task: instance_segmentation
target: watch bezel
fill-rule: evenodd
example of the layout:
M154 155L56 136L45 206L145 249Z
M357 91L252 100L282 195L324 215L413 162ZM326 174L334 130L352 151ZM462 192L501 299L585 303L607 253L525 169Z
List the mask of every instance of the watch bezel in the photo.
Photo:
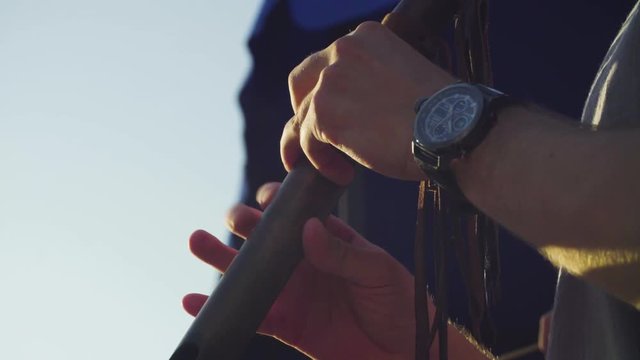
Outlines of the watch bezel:
M417 146L425 150L440 154L451 152L457 152L451 148L462 142L474 129L478 124L484 112L485 100L482 92L476 87L470 84L464 83L457 83L444 88L426 100L422 102L417 112L414 127L414 140ZM426 121L431 113L435 110L437 105L446 98L457 95L468 95L475 101L477 108L473 117L464 130L446 141L434 142L430 140L426 133L425 129Z

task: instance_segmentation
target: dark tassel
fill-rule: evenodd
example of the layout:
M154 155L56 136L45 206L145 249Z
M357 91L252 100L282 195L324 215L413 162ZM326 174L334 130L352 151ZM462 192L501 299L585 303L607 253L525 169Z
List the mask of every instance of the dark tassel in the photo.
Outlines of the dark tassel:
M442 199L442 190L437 186L434 193L435 236L434 239L434 262L436 269L435 273L436 277L435 285L436 289L436 305L438 316L436 316L439 345L439 360L446 360L448 356L447 325L448 324L447 279L447 239L445 231L445 215L446 211Z
M490 319L490 309L496 302L499 295L499 277L498 226L482 213L463 211L460 203L447 198L447 194L434 184L430 184L429 190L433 197L433 228L431 233L432 249L434 255L435 297L436 314L427 335L416 332L416 359L418 359L419 339L427 336L427 355L437 335L439 340L440 360L446 360L448 355L447 334L448 309L447 304L447 259L449 242L452 243L468 298L468 307L471 320L471 333L480 343L491 343L495 335L495 329ZM452 0L457 2L458 11L454 18L454 38L457 52L457 76L469 82L491 85L492 79L487 36L487 0ZM419 267L416 253L416 292L423 290L424 283L419 284L418 275L424 276L424 266ZM416 236L416 251L420 250L423 255L425 248L424 243L419 244ZM418 312L419 303L416 303L416 324L419 316L424 321L424 314ZM419 199L419 217L423 217L424 203L421 209ZM423 227L416 235L425 233ZM424 202L424 189L421 187L422 198ZM420 299L416 293L416 302Z
M415 344L415 358L420 360L424 359L429 360L430 358L428 341L429 335L428 295L425 289L426 280L425 257L425 234L426 212L424 207L425 201L425 195L427 186L425 181L421 181L419 187L416 229L414 248L414 302L416 323Z

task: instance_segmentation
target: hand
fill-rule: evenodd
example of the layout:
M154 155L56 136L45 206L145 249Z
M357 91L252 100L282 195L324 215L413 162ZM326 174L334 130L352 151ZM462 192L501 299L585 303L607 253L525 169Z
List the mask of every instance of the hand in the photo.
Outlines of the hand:
M425 177L416 164L411 153L411 142L413 135L414 105L418 98L430 95L456 80L452 76L430 62L381 24L373 22L362 23L353 33L339 39L327 48L310 56L294 69L289 76L289 86L292 105L295 114L285 127L281 141L281 156L285 166L289 171L301 156L306 156L321 173L338 184L344 185L351 181L353 174L351 163L339 152L344 153L361 164L384 175L401 179L416 180Z
M317 219L310 220L304 225L303 234L304 260L300 263L260 327L259 332L274 337L305 352L314 358L323 359L413 359L415 328L413 290L413 276L398 262L382 249L370 243L336 217L330 217L324 224ZM206 232L200 230L191 235L190 244L192 252L199 258L221 271L225 271L237 252ZM261 211L239 204L231 210L227 218L229 229L235 234L246 239L261 217ZM185 310L195 317L208 297L200 294L189 294L182 299ZM279 188L279 184L271 183L262 186L257 192L257 200L263 209L267 206Z

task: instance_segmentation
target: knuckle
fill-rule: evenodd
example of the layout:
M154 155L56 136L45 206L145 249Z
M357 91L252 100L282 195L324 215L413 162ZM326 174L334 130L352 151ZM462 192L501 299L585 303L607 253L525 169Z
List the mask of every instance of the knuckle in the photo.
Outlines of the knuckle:
M350 87L350 79L349 75L350 67L340 63L335 63L325 68L321 73L313 99L313 105L317 111L324 113L328 111L332 111L339 101L340 97L349 91Z
M312 108L316 118L321 117L323 121L324 119L331 107L331 101L332 93L331 89L330 80L324 80L323 80L315 92L311 100L310 108Z
M326 67L320 72L319 81L319 91L321 88L325 88L334 86L336 82L343 78L342 70L342 66L338 63L334 63Z
M340 114L342 107L342 98L349 90L350 86L348 74L349 68L337 63L335 63L322 70L318 85L310 101L310 108L313 112L312 118L314 131L318 134L322 134L320 137L326 141L332 142L336 140L337 134L343 130L343 125Z
M354 33L357 34L361 33L362 34L369 34L378 32L382 30L384 26L380 23L375 21L366 21L357 26L357 27Z
M337 40L332 44L334 63L353 63L368 59L368 50L366 44L358 36L348 35Z
M295 114L285 125L283 131L283 133L292 134L294 134L299 131L301 125L304 119L299 115L301 114Z
M315 137L324 142L332 142L333 134L337 131L339 131L337 122L333 112L332 95L330 91L319 89L312 100L312 105L314 114L305 125L308 126L310 132L314 134Z
M290 89L294 87L297 82L299 78L300 70L299 71L299 66L295 66L290 72L288 76L288 84Z
M354 32L353 34L342 37L335 41L332 45L332 55L334 60L333 64L338 64L349 65L370 63L372 60L373 53L368 41L365 40L363 36L359 36L359 34Z
M297 66L289 73L288 78L288 86L291 96L296 97L298 96L298 94L300 86L301 73L300 66Z
M345 36L336 40L332 45L333 51L336 58L339 58L353 54L357 49L358 46L356 41L353 36Z

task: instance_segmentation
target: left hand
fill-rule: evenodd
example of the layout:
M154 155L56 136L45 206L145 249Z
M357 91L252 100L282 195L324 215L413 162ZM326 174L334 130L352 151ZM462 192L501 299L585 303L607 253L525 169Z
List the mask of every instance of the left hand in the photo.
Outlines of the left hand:
M438 90L456 80L452 76L429 61L384 26L375 22L365 22L348 35L339 39L327 48L310 56L294 69L289 76L289 85L292 105L295 115L286 125L281 140L281 155L285 166L289 171L301 156L306 156L314 166L325 176L338 184L345 185L351 180L353 173L351 164L340 152L344 153L362 165L387 176L409 180L424 179L424 174L416 165L411 152L415 103L418 98L431 95Z
M311 219L304 226L302 240L304 256L270 310L259 329L260 333L273 336L303 351L315 359L331 359L336 360L359 359L413 359L415 334L413 276L396 260L382 249L369 242L337 218L330 216L324 224L317 219ZM212 235L198 230L191 236L190 243L191 250L197 257L224 272L238 252L225 245ZM227 218L228 229L243 238L247 238L262 216L262 211L239 204L230 212ZM208 298L201 294L188 294L183 301L185 310L195 316ZM279 187L275 182L260 187L256 198L263 209L274 197ZM430 305L431 317L435 310Z

